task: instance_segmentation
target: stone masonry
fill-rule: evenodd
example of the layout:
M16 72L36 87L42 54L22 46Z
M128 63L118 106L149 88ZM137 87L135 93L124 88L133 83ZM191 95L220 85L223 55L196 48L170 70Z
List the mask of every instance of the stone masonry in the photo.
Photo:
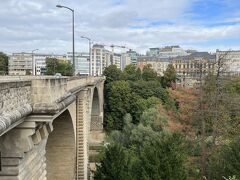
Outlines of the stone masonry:
M28 76L24 77L14 77L12 81L8 81L10 77L0 77L0 150L2 157L0 175L0 180L64 180L70 179L85 180L89 178L89 147L91 143L101 143L103 140L97 140L103 128L102 120L103 116L103 95L104 77L88 77L82 78L76 77L72 78L60 77L62 78L48 77L33 77ZM68 173L62 174L58 171L64 172L65 169Z

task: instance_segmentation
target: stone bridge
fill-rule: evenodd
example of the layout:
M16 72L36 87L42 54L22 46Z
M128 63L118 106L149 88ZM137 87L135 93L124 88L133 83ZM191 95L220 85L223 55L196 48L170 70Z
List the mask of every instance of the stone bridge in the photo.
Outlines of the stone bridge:
M103 137L103 99L104 77L67 78L63 77L58 78L54 77L21 77L5 76L0 78L0 155L0 180L42 180L46 179L55 180L88 179L90 175L89 149L91 145L102 143Z

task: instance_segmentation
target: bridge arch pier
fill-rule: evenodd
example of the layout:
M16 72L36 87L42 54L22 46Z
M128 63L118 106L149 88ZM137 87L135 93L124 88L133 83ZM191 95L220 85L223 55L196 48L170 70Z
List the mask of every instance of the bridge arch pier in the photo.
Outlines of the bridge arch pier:
M68 110L66 110L55 119L54 120L52 124L53 126L53 131L48 137L46 145L46 161L47 179L54 180L60 180L58 179L64 180L75 179L75 170L76 162L75 160L76 156L75 139L73 122L72 121L71 116Z

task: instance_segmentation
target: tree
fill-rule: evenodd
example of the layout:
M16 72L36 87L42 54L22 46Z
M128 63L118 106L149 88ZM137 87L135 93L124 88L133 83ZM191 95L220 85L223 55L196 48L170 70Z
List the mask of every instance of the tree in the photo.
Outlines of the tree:
M126 66L123 72L124 79L133 81L140 80L141 78L141 71L140 69L135 66L137 65L131 64L130 64Z
M210 159L211 172L213 173L213 179L220 179L223 177L235 176L237 178L235 179L240 179L240 138L238 137L232 142L228 145L224 145L223 147L219 148L217 153Z
M0 52L0 75L4 75L8 74L8 59L9 59L7 55L2 52Z
M173 82L174 84L176 81L176 72L174 66L171 64L169 64L165 72L164 71L164 75L162 79L162 83L163 87L171 87Z
M149 180L147 179L156 180L173 180L177 179L182 180L188 179L187 178L186 170L184 164L185 159L185 155L182 137L180 134L174 133L172 134L164 134L158 139L152 139L150 144L145 144L140 154L141 164L141 178L138 179L142 179Z
M162 116L158 111L156 108L150 108L146 110L145 110L142 115L140 121L144 126L150 126L153 130L157 131L161 131L166 129L167 124L168 120L167 117Z
M103 75L107 77L106 78L105 84L107 84L111 82L121 80L122 78L122 71L119 69L118 69L116 65L111 65L107 67L104 69Z
M97 170L96 170L94 179L99 180L123 180L130 179L130 177L128 174L129 168L129 158L130 158L121 145L114 143L116 144L111 144L106 147L102 157L101 157L100 161L100 165L97 165Z
M47 72L46 70L46 75L56 75L54 74L59 73L63 75L64 76L72 76L73 74L73 67L70 61L64 60L59 60L55 58L46 58L46 66Z
M107 94L108 98L105 101L105 127L108 129L117 129L119 130L123 128L123 119L124 115L130 112L131 107L131 103L130 102L133 95L132 91L127 81L115 81L113 82L108 84L107 87L108 91Z
M142 79L146 81L155 80L157 79L157 74L152 68L150 64L149 64L145 66L144 67L142 73Z

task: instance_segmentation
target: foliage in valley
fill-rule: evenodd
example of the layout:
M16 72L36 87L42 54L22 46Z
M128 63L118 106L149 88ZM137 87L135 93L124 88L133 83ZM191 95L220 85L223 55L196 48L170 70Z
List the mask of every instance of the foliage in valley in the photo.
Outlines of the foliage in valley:
M133 65L128 65L122 73L116 66L111 66L105 69L106 82L105 87L105 111L104 126L108 134L107 144L103 149L100 159L100 163L95 174L95 179L194 179L240 179L240 143L239 139L240 131L240 77L231 77L210 74L202 80L200 87L191 89L181 88L175 89L176 73L170 64L163 77L159 77L151 68L151 66L146 66L142 71Z

